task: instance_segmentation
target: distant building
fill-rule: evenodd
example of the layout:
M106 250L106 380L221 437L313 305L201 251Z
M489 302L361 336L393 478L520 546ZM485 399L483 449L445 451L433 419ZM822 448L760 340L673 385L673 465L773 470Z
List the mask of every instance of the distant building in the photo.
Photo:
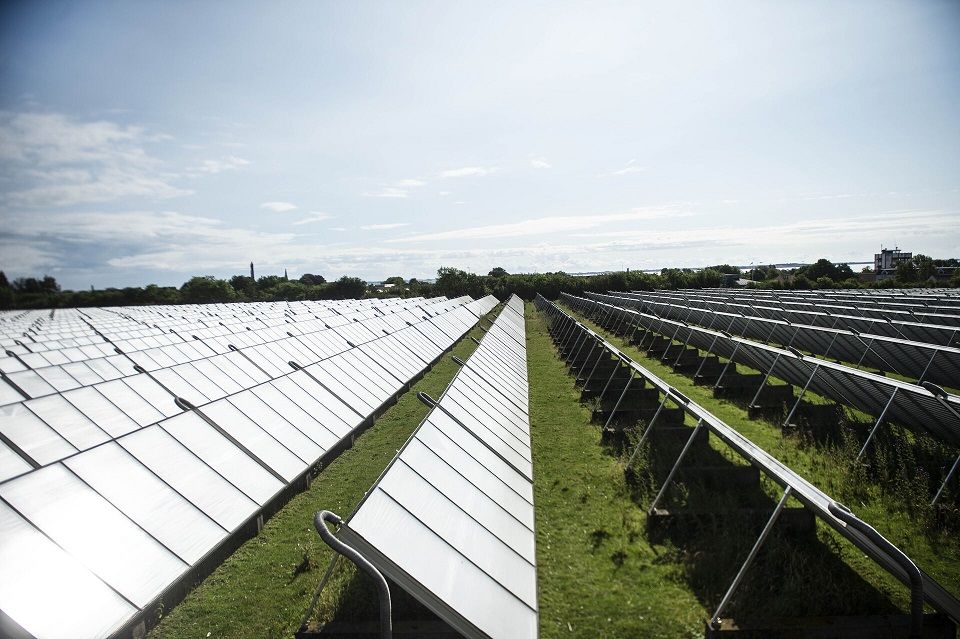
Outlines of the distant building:
M901 251L897 246L893 249L882 248L880 253L875 254L874 261L874 273L876 277L876 281L880 281L892 278L895 276L897 266L902 263L911 261L913 257L912 253Z

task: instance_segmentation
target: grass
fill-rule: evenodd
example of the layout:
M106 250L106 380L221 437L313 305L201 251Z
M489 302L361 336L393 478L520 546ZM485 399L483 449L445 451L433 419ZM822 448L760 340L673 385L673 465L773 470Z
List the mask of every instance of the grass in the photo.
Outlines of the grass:
M801 433L786 433L777 426L766 421L749 418L745 409L731 401L714 399L710 387L696 386L690 378L674 372L670 367L653 358L649 358L622 339L607 332L588 319L578 316L582 321L649 370L707 409L832 497L846 503L862 519L875 527L949 591L960 594L960 543L951 531L933 521L926 503L930 497L926 492L926 482L905 475L895 479L900 489L892 492L866 479L863 468L852 463L859 446L849 438L831 446L812 441ZM828 540L847 564L884 594L902 610L908 608L909 596L907 589L829 528L818 521L819 535ZM710 444L726 455L733 454L713 440Z
M266 523L260 534L245 543L160 621L148 636L157 639L192 638L243 638L260 639L292 637L332 556L332 552L320 539L313 526L313 515L318 510L329 509L344 517L348 516L427 413L429 408L415 397L422 390L435 398L441 394L458 369L448 354L465 359L476 349L471 337L481 338L483 332L476 327L462 339L364 433L357 439L353 447L345 451L317 476L308 490L298 495ZM341 570L324 591L320 607L328 612L335 608L341 592L350 582L348 573ZM488 319L496 316L499 308L490 313Z
M650 544L645 534L646 514L633 500L619 460L605 453L600 441L600 429L590 421L590 411L579 403L579 395L563 363L557 357L542 317L527 304L526 321L530 398L530 418L533 462L540 617L540 636L544 639L559 637L701 637L707 612L682 578L681 564L669 558L676 552L671 546Z

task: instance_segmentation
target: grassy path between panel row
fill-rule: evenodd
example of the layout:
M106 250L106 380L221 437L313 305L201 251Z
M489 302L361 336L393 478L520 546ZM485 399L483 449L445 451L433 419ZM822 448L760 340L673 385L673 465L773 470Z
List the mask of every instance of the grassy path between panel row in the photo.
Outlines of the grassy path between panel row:
M572 313L581 321L653 373L711 412L835 499L845 503L862 519L872 525L950 592L960 595L960 540L931 520L926 487L908 475L900 478L894 494L867 480L853 462L860 443L845 447L816 444L798 435L785 433L777 426L763 420L749 418L745 409L730 401L714 399L711 387L695 386L691 378L675 372L657 359L647 357L636 348L577 313ZM823 523L818 521L821 535L828 534L838 541L835 547L842 560L887 596L902 610L909 610L909 592L905 587ZM733 454L716 440L710 444L728 455Z
M649 543L645 533L646 515L631 498L619 460L604 453L600 443L600 429L590 421L590 411L579 403L579 393L557 354L542 318L529 303L526 307L526 323L530 397L530 415L533 462L541 638L550 639L557 637L702 637L704 619L708 614L681 578L677 564L664 560L669 554L666 548Z
M483 332L476 326L407 392L344 452L317 476L308 490L298 495L267 522L260 534L245 543L197 587L152 630L149 636L155 639L212 638L288 639L292 637L332 556L332 552L320 539L313 526L314 512L327 508L346 518L428 412L428 407L415 397L421 390L436 398L442 393L458 369L450 355L465 359L477 348L471 337L481 339ZM334 580L324 591L323 604L335 600L344 580ZM486 318L493 319L500 312L498 306Z

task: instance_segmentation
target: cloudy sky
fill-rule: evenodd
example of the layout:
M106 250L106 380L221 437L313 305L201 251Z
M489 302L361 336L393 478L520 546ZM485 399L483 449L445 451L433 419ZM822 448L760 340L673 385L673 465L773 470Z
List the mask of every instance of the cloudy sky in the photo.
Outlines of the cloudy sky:
M960 4L953 2L469 2L46 2L4 3L0 11L0 267L9 276L51 274L69 288L181 283L191 275L244 273L252 259L260 273L355 275L374 280L393 275L431 277L440 265L483 272L500 265L511 271L584 271L814 260L868 261L883 243L942 257L960 255Z

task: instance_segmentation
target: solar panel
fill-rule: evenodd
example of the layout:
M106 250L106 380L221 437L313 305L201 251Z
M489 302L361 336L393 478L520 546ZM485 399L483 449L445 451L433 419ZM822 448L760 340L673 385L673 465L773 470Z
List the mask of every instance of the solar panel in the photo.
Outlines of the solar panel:
M782 320L699 308L659 300L587 293L586 297L622 307L639 309L651 314L708 328L714 328L743 337L786 345L821 356L827 356L857 365L861 364L911 377L916 381L924 380L947 385L960 382L960 348L940 346L893 337L856 332L845 329L798 324Z
M731 298L718 297L714 295L662 291L654 293L618 293L620 297L645 300L652 298L671 301L694 307L788 321L792 323L845 329L864 334L875 334L937 345L960 346L960 328L933 323L917 322L911 315L901 316L883 314L873 317L865 317L846 313L847 309L832 312L815 304L810 304L801 309L784 307L775 300Z
M526 403L527 381L522 302L513 296L435 406L340 531L339 536L369 559L374 565L467 638L537 637L538 617L529 422Z
M474 312L483 314L497 303L491 298L426 304L442 308L431 321L420 320L412 325L382 322L380 312L367 302L304 306L297 313L278 305L216 305L212 308L88 310L94 326L100 321L130 336L126 344L141 350L104 357L102 350L78 350L72 343L95 330L78 320L80 311L64 314L57 338L33 342L45 366L17 371L14 356L3 360L14 379L0 381L0 452L0 611L33 636L107 637L141 620L157 604L169 606L180 590L171 587L183 578L198 579L215 565L206 559L230 540L256 532L255 518L277 505L317 462L334 453L386 402L472 326L461 319L445 324L450 333L438 332L434 323L471 301ZM245 327L229 337L256 336L250 345L230 349L210 339L163 343L168 334L131 317L161 319L169 311L171 323L194 333L209 323L212 330L224 329L217 321ZM364 343L363 351L320 322L297 334L297 319L317 322L311 310L333 313L340 309L352 336ZM399 336L429 334L434 355L415 357ZM424 306L424 299L391 302L388 312ZM30 575L11 572L25 563L11 549L29 553ZM69 364L87 366L79 376L70 374ZM273 326L246 331L258 319ZM295 358L304 367L296 370L288 363Z
M732 336L719 331L692 326L684 323L565 294L565 298L581 306L594 305L606 312L628 315L643 330L662 335L690 346L767 373L798 387L803 387L839 403L875 416L885 415L909 428L929 433L936 438L953 445L960 445L960 397L949 394L942 396L924 387L855 369L844 365Z

